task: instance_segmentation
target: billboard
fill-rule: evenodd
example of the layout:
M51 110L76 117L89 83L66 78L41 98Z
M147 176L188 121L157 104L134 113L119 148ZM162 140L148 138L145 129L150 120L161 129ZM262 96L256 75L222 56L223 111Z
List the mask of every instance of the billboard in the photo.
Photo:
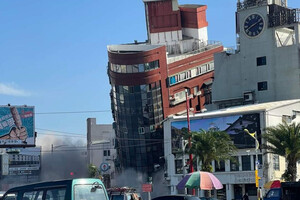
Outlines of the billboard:
M235 146L240 149L255 148L255 140L244 131L244 129L248 129L250 133L257 132L258 139L260 143L261 138L260 123L260 118L258 113L253 114L233 115L229 116L215 117L210 118L194 119L190 120L190 131L199 131L200 129L207 130L212 129L210 128L216 129L227 132L231 138ZM180 149L182 132L182 129L187 129L187 120L180 121L175 121L171 122L172 145L172 149L177 150L175 149Z
M0 106L0 148L14 146L35 146L35 138L34 117L34 107L26 106Z

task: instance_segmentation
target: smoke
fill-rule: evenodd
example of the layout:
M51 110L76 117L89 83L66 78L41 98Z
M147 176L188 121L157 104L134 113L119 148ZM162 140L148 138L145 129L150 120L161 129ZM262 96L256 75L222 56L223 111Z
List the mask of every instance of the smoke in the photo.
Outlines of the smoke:
M41 168L40 181L46 181L57 180L73 178L82 178L87 177L87 153L85 141L81 139L75 139L71 137L58 137L48 136L42 136L37 138L37 145L42 147L41 162Z
M147 182L147 175L140 172L138 172L133 169L126 169L128 170L124 170L122 173L115 176L115 182L114 186L117 187L122 187L126 186L135 188L138 192L142 192L142 184Z
M122 173L117 175L114 180L115 184L112 186L118 187L122 187L126 186L127 187L131 187L135 188L137 192L141 194L141 195L144 200L148 199L147 194L142 192L142 185L148 183L148 175L145 173L138 172L132 169L127 169L122 172ZM167 195L169 192L167 184L164 177L164 170L160 170L154 173L153 174L152 181L153 191L151 192L151 196L152 198L158 196Z
M151 197L153 198L159 196L167 195L169 194L169 190L167 185L168 185L167 181L165 179L164 174L164 170L160 170L153 174L153 192L151 193Z

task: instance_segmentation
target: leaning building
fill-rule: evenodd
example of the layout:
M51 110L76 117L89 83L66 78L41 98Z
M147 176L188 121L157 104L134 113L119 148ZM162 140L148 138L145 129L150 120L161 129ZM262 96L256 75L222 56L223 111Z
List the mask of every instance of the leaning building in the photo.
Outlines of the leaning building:
M211 92L211 85L214 75L214 53L224 51L221 43L208 40L206 14L207 7L203 5L178 5L177 0L143 0L145 5L147 33L148 37L146 42L120 45L111 45L107 46L108 54L108 73L111 86L111 94L112 112L115 123L117 152L120 165L115 167L123 169L130 168L150 174L164 162L162 158L163 154L163 135L162 122L168 116L174 114L182 114L187 111L187 107L196 112L203 112L206 106L212 103Z

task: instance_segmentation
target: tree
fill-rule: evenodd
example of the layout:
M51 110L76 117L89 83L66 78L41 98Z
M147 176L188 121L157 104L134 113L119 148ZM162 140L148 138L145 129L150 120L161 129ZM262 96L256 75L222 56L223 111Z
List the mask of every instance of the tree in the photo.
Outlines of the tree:
M102 179L101 173L99 169L94 165L93 164L89 164L88 167L88 174L89 178L97 178Z
M202 165L201 170L204 171L212 172L212 161L216 160L218 163L223 160L232 160L232 155L236 152L236 148L231 140L230 136L227 133L216 128L212 128L206 131L200 128L199 132L191 132L185 134L185 138L191 137L191 142L192 144L190 150L189 148L189 153L193 154L198 160Z
M262 136L265 140L265 144L263 146L264 149L266 149L266 153L270 153L285 157L287 164L287 168L282 176L283 179L287 181L296 181L297 169L297 163L300 159L300 123L296 124L297 123L287 124L285 121L284 123L274 126L266 128L266 133Z

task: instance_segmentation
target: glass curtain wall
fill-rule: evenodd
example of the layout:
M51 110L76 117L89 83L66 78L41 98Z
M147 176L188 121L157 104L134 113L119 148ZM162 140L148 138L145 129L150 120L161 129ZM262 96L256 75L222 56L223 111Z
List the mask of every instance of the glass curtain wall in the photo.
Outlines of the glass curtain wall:
M112 85L112 101L113 113L116 124L116 129L117 139L119 142L119 150L120 161L123 168L135 168L136 170L150 173L154 170L153 166L159 163L159 157L163 156L163 135L161 122L163 119L163 109L161 89L161 84L159 80L150 84L144 85L127 86L125 85Z

